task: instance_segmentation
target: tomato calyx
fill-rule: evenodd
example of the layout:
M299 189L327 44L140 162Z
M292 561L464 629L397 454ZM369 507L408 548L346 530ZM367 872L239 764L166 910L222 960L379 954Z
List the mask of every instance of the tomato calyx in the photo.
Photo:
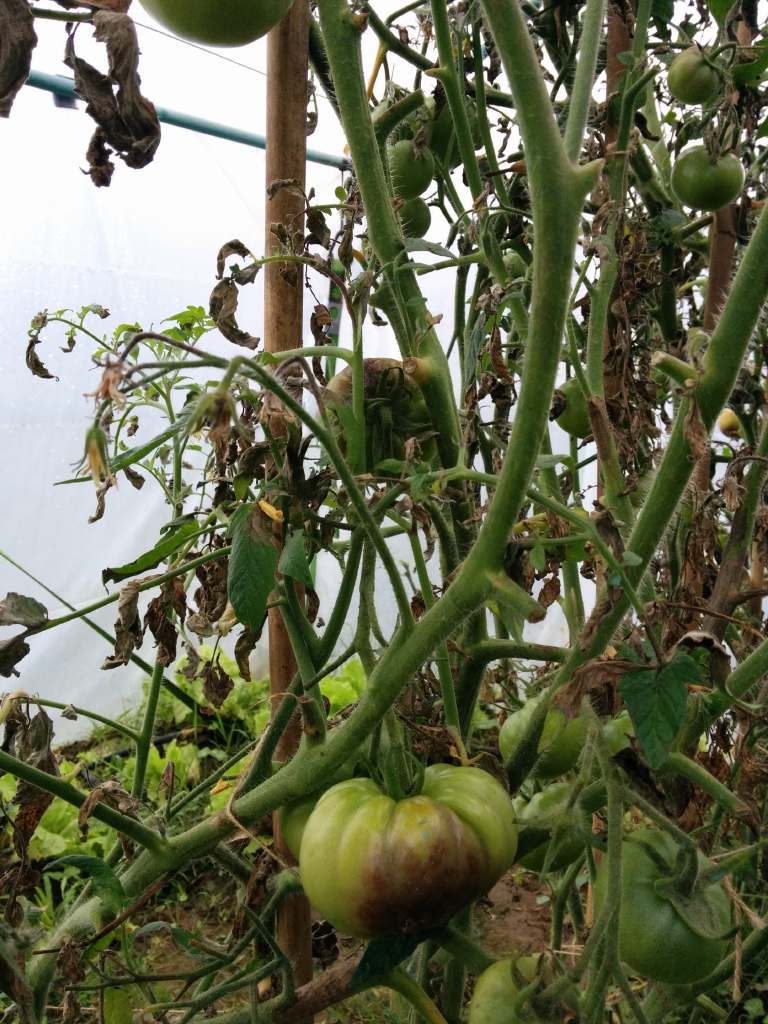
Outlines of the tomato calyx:
M656 879L653 886L656 893L670 904L681 919L692 932L702 939L720 941L728 938L735 934L737 928L733 927L723 930L717 908L711 898L708 886L697 882L690 892L686 892L677 877Z

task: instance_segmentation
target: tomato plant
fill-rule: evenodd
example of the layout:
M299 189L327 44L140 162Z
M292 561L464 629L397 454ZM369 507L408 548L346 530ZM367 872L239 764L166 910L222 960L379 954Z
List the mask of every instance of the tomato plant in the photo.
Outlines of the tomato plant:
M140 0L147 11L174 34L201 44L226 47L243 46L263 36L286 15L294 0L198 0Z
M0 674L14 683L1 703L2 855L0 1014L43 1024L47 1016L214 1016L225 1024L308 1019L364 990L391 989L427 1022L561 1019L564 992L569 1013L589 1024L672 1024L700 1015L738 1017L734 991L758 999L768 941L763 840L768 792L765 613L768 458L768 241L765 48L754 3L701 2L693 22L678 4L521 4L507 0L409 5L323 0L308 4L147 0L147 8L183 37L220 45L245 43L286 18L246 66L269 54L270 96L264 238L233 230L211 258L211 297L144 328L130 307L115 320L98 301L64 309L52 274L28 325L8 321L9 337L27 337L21 368L44 394L89 392L85 442L56 475L81 495L92 487L102 578L92 603L71 605L15 552L0 555L10 585L0 603ZM78 50L86 29L64 31L61 13L29 0L11 0L1 17L0 116L9 112L35 58L36 25L58 33L95 132L87 151L90 180L108 186L116 156L136 172L161 151L159 111L139 90L139 44L128 14L67 1L65 18L93 27L107 73L90 67ZM92 631L75 674L141 672L147 699L129 719L66 704L25 671L68 626ZM113 513L130 489L138 509L154 487L167 522L142 536L128 561L113 554ZM72 762L55 749L53 717L93 719L110 732L110 746ZM483 949L482 915L493 915L505 949L515 948L523 915L539 964L531 979ZM37 562L64 556L53 544L65 507L56 501L56 524L28 541ZM208 890L231 919L214 935L200 907L178 916ZM144 937L159 930L196 959L190 968ZM29 465L47 465L46 433L28 428ZM308 154L336 167L327 179L304 174ZM269 646L270 680L253 678L256 655ZM84 351L96 372L87 384L73 370ZM42 497L29 528L53 509ZM211 95L225 97L211 61ZM33 213L51 208L37 188ZM151 221L144 251L157 255Z

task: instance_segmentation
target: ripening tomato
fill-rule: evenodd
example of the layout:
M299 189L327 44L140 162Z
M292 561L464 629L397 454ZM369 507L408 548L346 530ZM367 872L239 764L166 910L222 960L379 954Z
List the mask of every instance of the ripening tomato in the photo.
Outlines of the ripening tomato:
M410 139L404 139L389 148L389 157L392 185L396 195L406 200L416 198L428 189L434 174L434 160L431 153L428 149L417 147Z
M737 415L732 409L726 408L720 414L717 425L720 431L728 437L733 438L739 438L742 429L740 421Z
M666 984L686 984L706 977L729 952L728 936L732 928L730 900L722 884L716 883L680 902L672 902L662 886L674 875L678 849L673 839L665 833L648 828L634 831L623 841L622 864L622 882L619 933L619 951L621 959L640 976ZM594 893L596 914L600 912L607 896L607 858L603 858L599 866ZM705 868L709 862L700 854L700 865ZM706 921L708 934L702 929Z
M563 710L555 706L548 711L538 745L538 756L531 773L535 777L546 779L554 778L567 772L575 767L587 736L587 722L580 718L568 718ZM521 709L508 717L499 733L499 748L505 762L510 760L517 749L535 708L540 698L536 697L526 702Z
M142 5L154 18L176 35L201 44L220 47L241 46L250 43L264 35L285 16L292 5L293 0L141 0Z
M591 434L592 430L585 397L577 378L572 377L557 387L565 401L565 407L556 418L557 425L573 436L583 438Z
M732 153L724 154L714 161L705 146L696 146L686 151L679 157L672 170L671 179L672 190L683 204L692 208L707 211L714 211L724 207L737 199L743 187L744 181L744 169L739 159Z
M671 95L680 102L689 105L706 103L718 94L721 84L721 77L717 70L708 62L704 53L698 46L692 46L679 54L672 62L668 71L667 83Z
M314 908L341 932L363 938L418 931L444 921L489 889L514 862L517 832L511 800L500 783L481 769L434 764L426 769L421 794L396 801L384 793L371 779L355 778L334 786L320 798L304 829L299 858L300 874L305 891Z

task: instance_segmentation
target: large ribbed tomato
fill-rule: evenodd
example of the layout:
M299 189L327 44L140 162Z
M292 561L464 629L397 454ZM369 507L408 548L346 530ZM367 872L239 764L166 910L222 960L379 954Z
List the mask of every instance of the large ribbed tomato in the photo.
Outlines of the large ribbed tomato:
M630 834L623 843L619 944L620 957L632 970L643 977L667 984L686 984L706 977L730 951L726 937L731 927L731 908L728 896L720 883L710 885L686 899L673 900L666 888L675 871L678 847L668 834L651 829L641 829ZM594 892L596 913L600 912L607 896L607 859L603 858L599 867ZM700 864L704 868L709 862L700 854Z
M245 45L263 36L286 15L294 0L140 0L146 10L163 25L175 34L183 38L207 45L224 47Z
M547 713L543 730L538 743L538 757L530 774L542 779L551 779L563 774L575 766L586 739L587 727L586 721L580 718L569 719L563 710L553 706ZM509 760L517 750L539 699L538 697L530 700L518 711L508 717L499 733L499 748L505 762Z
M477 768L437 765L427 768L421 793L396 802L369 779L355 778L332 787L320 798L304 829L299 858L300 874L305 891L314 908L339 930L352 936L371 937L418 931L444 921L489 889L514 862L517 832L511 800L499 781Z

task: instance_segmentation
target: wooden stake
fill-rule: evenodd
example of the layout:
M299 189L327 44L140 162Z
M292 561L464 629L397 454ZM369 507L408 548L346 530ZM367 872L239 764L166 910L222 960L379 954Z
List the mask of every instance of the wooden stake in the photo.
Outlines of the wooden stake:
M268 35L266 145L266 186L279 179L295 179L304 187L306 175L306 130L309 12L309 0L296 0L290 12ZM301 268L291 265L292 274L283 274L288 265L270 264L265 269L264 304L264 344L269 353L295 348L302 344L303 310L303 276ZM277 937L280 946L292 962L297 987L312 980L311 921L309 903L302 894L291 894L278 910ZM268 623L270 687L274 696L285 692L297 668L282 619L277 609L270 609ZM272 224L283 224L291 237L304 228L304 204L302 198L290 190L281 188L271 199L267 196L265 209L266 251L272 254L280 245L270 229ZM300 720L295 717L277 749L278 761L287 758L297 748L300 737ZM282 839L276 815L273 819L276 849L283 858L291 859ZM310 1014L303 1022L313 1020Z

